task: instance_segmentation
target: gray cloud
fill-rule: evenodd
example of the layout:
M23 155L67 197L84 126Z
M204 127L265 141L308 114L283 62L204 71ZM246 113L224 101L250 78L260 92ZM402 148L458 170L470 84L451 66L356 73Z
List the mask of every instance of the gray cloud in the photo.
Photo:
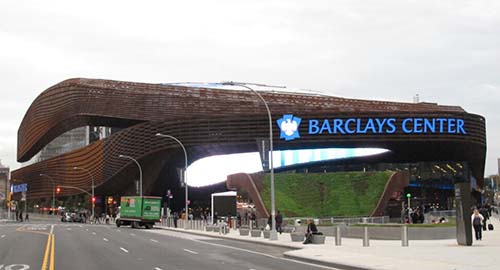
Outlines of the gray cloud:
M203 81L235 80L261 82L322 91L341 96L370 99L374 98L410 102L414 93L419 93L423 100L443 104L460 105L468 111L484 115L487 119L488 145L487 174L496 172L496 157L500 155L499 135L500 125L497 106L500 100L500 27L500 1L387 1L216 1L183 1L179 3L164 1L153 1L139 4L135 1L82 1L76 4L65 1L42 2L32 0L28 1L3 1L0 5L0 73L2 77L2 103L1 116L0 159L16 169L15 155L17 128L29 105L40 92L58 82L71 77L86 77L148 82Z

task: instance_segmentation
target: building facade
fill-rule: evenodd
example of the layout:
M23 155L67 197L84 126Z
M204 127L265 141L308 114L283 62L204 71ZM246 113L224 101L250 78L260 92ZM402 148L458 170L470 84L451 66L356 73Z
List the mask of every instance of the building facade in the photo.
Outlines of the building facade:
M98 194L108 195L135 194L139 171L136 164L118 156L126 155L137 159L142 168L144 195L164 195L167 189L180 192L178 168L184 167L184 154L176 141L155 136L158 132L175 136L187 147L189 163L201 158L213 155L258 151L260 142L269 136L268 115L260 99L250 91L211 86L207 87L125 82L93 79L70 79L57 84L40 94L27 111L18 132L18 162L27 162L44 150L50 142L56 141L68 131L88 127L101 127L106 135L88 135L88 142L67 152L57 154L14 171L11 176L29 184L28 197L35 198L51 196L53 184L39 174L51 175L58 185L70 185L89 190L94 178ZM485 121L482 116L471 114L457 106L446 106L430 103L406 103L350 99L314 94L272 91L258 91L268 103L272 116L274 149L279 150L345 147L352 148L370 147L388 149L388 153L371 163L409 164L422 163L422 174L435 181L442 172L453 176L451 182L482 182L486 152ZM63 189L61 196L77 194L75 190ZM73 170L76 166L87 170Z
M0 206L5 207L6 207L6 203L7 197L9 190L9 186L10 168L4 165L3 165L0 160Z

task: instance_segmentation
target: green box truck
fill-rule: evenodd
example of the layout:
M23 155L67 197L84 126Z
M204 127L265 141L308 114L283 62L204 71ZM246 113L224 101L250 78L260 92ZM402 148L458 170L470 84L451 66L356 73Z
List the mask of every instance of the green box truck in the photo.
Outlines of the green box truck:
M123 225L130 225L134 228L138 228L143 226L150 230L156 222L159 222L161 218L161 197L139 196L122 196L120 202L120 210L118 215L116 219L116 226L119 227Z

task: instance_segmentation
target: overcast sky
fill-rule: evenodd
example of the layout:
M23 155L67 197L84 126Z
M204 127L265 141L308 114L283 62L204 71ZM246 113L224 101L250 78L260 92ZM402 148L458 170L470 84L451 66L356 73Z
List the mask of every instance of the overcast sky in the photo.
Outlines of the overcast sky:
M193 81L210 82L230 80L265 83L327 92L338 96L411 102L417 92L423 101L449 105L459 105L469 112L484 115L487 121L488 147L486 174L497 173L496 159L500 154L500 1L458 1L349 0L343 1L255 1L80 1L37 1L0 1L0 67L1 89L0 118L0 160L13 169L20 167L16 161L17 129L31 102L45 89L65 79L76 77L98 78L152 83Z

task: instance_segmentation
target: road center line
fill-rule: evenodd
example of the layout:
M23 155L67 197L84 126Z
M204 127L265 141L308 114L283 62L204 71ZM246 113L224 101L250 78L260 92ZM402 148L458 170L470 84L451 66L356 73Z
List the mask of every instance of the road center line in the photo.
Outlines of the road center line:
M128 253L130 252L126 249L122 247L119 248L126 253Z
M154 270L164 270L158 267L155 267Z
M150 241L157 243L160 241L154 239L150 239Z
M103 241L108 242L109 240L107 238L103 238Z
M192 251L188 249L183 249L183 250L192 254L198 254L198 252Z

